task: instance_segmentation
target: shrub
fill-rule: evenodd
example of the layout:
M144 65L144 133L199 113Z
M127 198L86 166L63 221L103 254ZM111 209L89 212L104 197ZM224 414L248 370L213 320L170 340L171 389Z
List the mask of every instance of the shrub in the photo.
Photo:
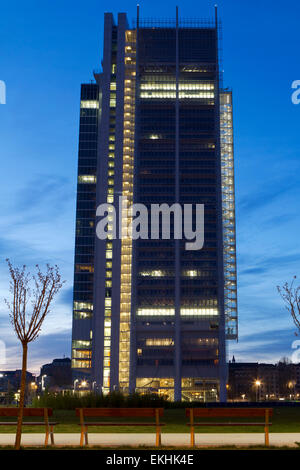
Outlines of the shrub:
M44 392L39 398L35 397L32 403L32 407L47 407L55 409L73 410L73 409L82 407L86 408L99 407L163 407L169 407L170 403L165 398L152 394L143 395L136 393L128 395L124 395L120 392L115 391L107 395L91 393L81 395L77 392L73 393L73 392L56 393Z

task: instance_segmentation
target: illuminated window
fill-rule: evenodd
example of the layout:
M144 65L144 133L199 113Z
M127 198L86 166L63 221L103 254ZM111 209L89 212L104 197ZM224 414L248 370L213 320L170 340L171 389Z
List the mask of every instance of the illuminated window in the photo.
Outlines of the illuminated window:
M90 265L78 264L77 263L75 268L77 273L78 272L86 272L93 273L94 271L94 267Z
M184 272L184 275L188 277L196 277L197 275L197 270L188 270Z
M93 304L88 302L79 302L75 301L73 306L74 310L93 310Z
M72 359L72 368L91 368L91 360L85 359L87 360L79 359Z
M171 338L147 338L146 341L146 346L173 346L174 344L174 340Z
M181 316L217 316L218 314L218 309L210 308L183 308L180 310Z
M91 350L85 350L73 349L72 353L72 357L74 358L85 359L90 359L92 354Z
M140 388L147 387L159 388L160 387L174 387L174 379L172 378L152 378L146 377L148 378L137 378L136 381L136 386Z
M145 91L141 92L140 97L143 99L175 99L176 97L176 92L174 91L165 91L161 90L163 91ZM212 92L202 92L190 90L191 91L180 91L179 94L179 99L210 99L214 98L214 93Z
M99 108L99 102L94 100L81 100L80 107L83 108L95 108L93 109Z
M78 311L74 311L74 319L76 320L80 320L91 319L92 317L92 312L86 312Z
M78 183L85 184L96 184L96 176L94 175L79 175L78 178Z
M137 311L137 316L175 316L175 308L157 308L139 308ZM181 308L180 311L181 316L218 316L218 309L210 308Z
M143 271L139 273L139 275L145 277L149 276L154 277L161 277L166 275L166 272L161 270L152 270L150 271Z
M154 140L156 140L160 138L161 137L157 134L151 134L149 137L149 139Z
M137 316L171 316L175 315L175 309L173 308L139 308L137 311Z
M90 349L92 345L91 346L91 341L87 340L73 340L72 343L72 348L75 349Z

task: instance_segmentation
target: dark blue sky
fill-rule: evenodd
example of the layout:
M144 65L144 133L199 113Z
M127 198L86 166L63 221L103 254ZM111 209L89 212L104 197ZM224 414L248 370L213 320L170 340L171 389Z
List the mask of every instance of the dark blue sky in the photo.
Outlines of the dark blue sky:
M42 363L70 353L70 339L78 129L80 83L91 81L93 69L99 68L102 53L103 13L107 11L127 11L130 20L135 17L136 3L132 1L73 1L65 0L19 1L1 4L0 31L0 79L5 81L7 88L7 105L0 105L0 144L1 160L0 183L1 198L0 245L0 297L6 296L8 281L5 259L8 255L14 263L32 265L45 262L58 263L67 282L44 326L41 337L30 348L30 368L36 371ZM299 61L299 24L300 4L295 0L283 2L248 0L225 0L217 2L223 27L222 54L225 86L233 87L237 212L237 244L238 251L240 340L230 345L230 355L235 354L237 360L276 361L284 355L291 355L295 328L276 291L276 285L299 273L300 251L299 229L300 163L300 143L299 139L300 107L291 103L291 83L300 78ZM20 367L19 345L11 330L5 305L2 299L0 303L1 338L7 345L7 364L0 364L1 369ZM214 1L178 1L180 17L213 17ZM175 15L175 2L148 0L140 4L142 17L169 18Z

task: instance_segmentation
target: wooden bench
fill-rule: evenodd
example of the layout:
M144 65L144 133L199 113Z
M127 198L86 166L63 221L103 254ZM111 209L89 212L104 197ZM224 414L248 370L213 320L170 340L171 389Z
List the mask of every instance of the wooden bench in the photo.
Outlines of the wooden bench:
M190 422L186 425L190 426L191 440L191 446L195 447L195 427L198 426L264 426L265 438L265 445L269 447L269 426L273 424L269 421L273 414L273 410L269 408L190 408L186 410L186 416L190 418ZM229 421L219 422L211 421L207 422L199 421L195 421L195 418L264 418L264 420L252 422L240 421Z
M80 408L76 410L76 416L79 416L81 429L80 445L83 446L85 440L86 446L88 443L88 427L91 426L155 426L156 430L156 446L161 446L161 427L165 424L160 422L160 417L163 416L163 408ZM155 418L155 420L151 422L147 421L140 422L130 421L88 421L84 418L105 418L103 417L114 418Z
M50 408L24 408L23 414L23 418L34 417L42 417L45 419L42 421L28 421L23 419L22 426L45 426L45 446L49 445L48 444L49 436L50 436L51 445L54 445L54 438L53 427L59 423L55 422L50 422L49 417L53 415L53 410ZM19 408L12 408L4 407L0 409L0 417L18 417L19 413ZM0 421L0 426L6 426L17 425L17 420L12 421Z

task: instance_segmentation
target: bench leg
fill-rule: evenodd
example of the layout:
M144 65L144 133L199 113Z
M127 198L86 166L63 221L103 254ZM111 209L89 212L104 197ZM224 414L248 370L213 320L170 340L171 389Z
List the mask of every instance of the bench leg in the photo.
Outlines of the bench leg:
M195 439L194 426L191 426L191 447L195 447Z
M267 425L265 428L265 446L269 446L269 428Z
M48 444L49 436L49 430L47 426L45 434L45 446L49 445Z
M86 425L85 430L85 445L88 445L88 428Z
M161 446L161 431L160 427L157 427L156 430L156 445L157 447Z
M80 443L80 446L83 446L84 442L84 429L85 428L81 427Z
M50 433L51 445L54 445L54 436L53 429L53 425L51 425L50 428Z

